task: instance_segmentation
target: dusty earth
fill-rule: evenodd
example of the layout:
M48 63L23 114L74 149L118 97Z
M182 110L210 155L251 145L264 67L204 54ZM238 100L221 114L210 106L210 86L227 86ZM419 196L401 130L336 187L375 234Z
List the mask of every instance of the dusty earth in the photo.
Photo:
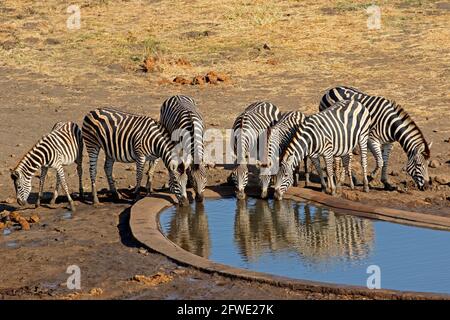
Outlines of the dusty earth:
M144 60L140 56L132 69L128 63L115 63L116 56L134 54L116 50L119 42L122 49L138 47L140 34L128 27L164 16L165 4L148 19L139 19L136 12L90 2L85 7L89 14L85 21L98 20L98 25L77 34L51 28L50 15L65 10L58 0L52 10L37 4L18 6L15 1L7 1L5 5L0 4L0 16L4 18L0 36L0 211L13 211L18 209L9 172L32 145L58 121L75 121L80 124L88 111L101 106L113 106L128 111L157 117L162 101L172 94L186 94L196 98L207 128L230 128L235 117L245 106L257 100L270 100L283 111L298 109L308 114L316 112L321 95L326 88L339 84L352 85L373 94L382 94L402 104L421 128L428 141L433 141L430 174L433 180L432 189L422 192L417 190L412 181L402 170L407 158L399 146L395 146L390 163L390 179L397 187L397 191L383 191L379 182L374 182L370 194L362 193L360 185L355 192L345 187L340 196L351 200L438 215L450 215L450 117L448 3L442 2L420 5L413 1L398 1L387 4L386 15L391 18L379 34L366 34L364 13L354 21L347 18L363 8L340 4L331 8L327 1L314 1L307 9L290 2L270 2L279 11L262 8L247 25L238 22L249 17L248 5L239 3L235 8L246 8L227 17L226 23L236 23L244 28L239 30L218 27L220 19L210 24L200 20L188 26L181 20L151 31L156 38L161 36L169 50L187 53L184 58L192 58L192 70L185 64L181 67L166 63L161 71L150 74L134 69ZM345 299L362 297L314 294L229 279L178 266L162 256L146 251L131 237L128 223L130 202L111 203L104 194L102 207L94 208L87 202L77 202L78 212L69 217L62 196L54 208L45 205L37 210L32 207L20 212L25 216L37 214L41 221L32 225L30 231L16 230L9 235L0 235L0 299L57 298L80 299L114 298L135 299L258 298ZM217 85L174 85L167 78L205 74L213 68L230 75L231 80ZM113 34L139 37L135 42L124 44L120 38L109 39L109 33L94 34L101 24L122 12L127 15ZM114 174L119 187L128 190L134 185L135 168L133 164L116 164ZM65 286L67 266L79 265L82 273L82 290L75 293ZM209 185L226 183L229 171L217 167L209 172ZM137 275L153 276L159 272L166 276L167 282L147 284L132 279ZM78 190L75 166L70 166L66 171L70 188L74 191ZM166 171L161 165L155 174L155 188L161 187L167 179ZM100 159L97 185L101 189L107 186ZM87 158L85 154L84 188L89 192ZM50 171L46 191L54 187L55 173ZM303 28L296 28L294 18L301 15ZM346 23L351 24L356 33L346 34ZM344 36L350 41L360 41L348 46L341 40ZM184 36L179 38L170 33L171 28ZM265 12L276 12L276 16L265 17ZM226 42L241 36L245 41ZM37 189L37 179L33 180L33 192ZM207 1L200 1L199 6L208 6ZM107 56L110 42L113 54ZM121 3L131 7L135 1ZM368 165L373 169L374 163L371 157ZM267 30L282 30L282 35ZM359 166L355 160L355 169L359 174ZM228 43L229 49L223 49L223 43ZM170 37L176 40L171 48ZM29 200L35 202L35 192Z

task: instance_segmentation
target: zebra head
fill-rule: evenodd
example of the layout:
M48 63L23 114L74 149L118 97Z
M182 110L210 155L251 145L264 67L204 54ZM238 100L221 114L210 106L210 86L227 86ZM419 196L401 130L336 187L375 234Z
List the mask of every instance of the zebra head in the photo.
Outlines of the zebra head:
M231 177L232 180L237 189L236 194L237 198L241 200L246 198L245 197L245 188L248 182L248 171L247 164L245 163L241 163L236 165L232 172Z
M11 173L11 178L13 181L16 194L16 198L18 203L20 206L24 206L27 204L27 200L30 194L32 186L31 185L31 178L26 177L20 170L12 170Z
M203 201L203 195L207 182L207 165L203 163L199 164L194 164L193 168L191 170L192 181L193 185L196 195L195 197L196 201L201 202Z
M408 154L408 159L407 163L406 168L407 173L411 176L420 190L422 191L428 188L430 183L429 179L428 170L428 160L430 157L430 150L431 144L429 145L425 143Z
M189 166L182 160L179 164L177 160L171 160L168 167L169 175L169 187L171 192L174 193L178 200L180 206L185 206L189 205L189 201L187 195L186 187L188 179L187 170Z
M282 160L280 166L279 170L275 178L274 186L275 192L274 196L276 200L282 200L284 194L287 190L294 182L294 176L295 156L291 154L287 158Z

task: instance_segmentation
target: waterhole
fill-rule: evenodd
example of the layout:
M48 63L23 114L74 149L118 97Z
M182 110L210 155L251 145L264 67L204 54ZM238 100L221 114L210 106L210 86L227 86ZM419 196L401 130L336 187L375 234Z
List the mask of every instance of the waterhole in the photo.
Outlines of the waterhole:
M373 270L379 268L379 283L383 289L389 289L443 293L450 293L450 232L415 227L358 217L349 214L335 213L331 209L308 203L286 200L281 201L250 199L239 201L234 198L206 200L203 204L194 203L189 207L171 207L163 211L160 216L161 229L167 238L189 252L209 259L213 261L241 268L294 278L340 284L366 286L369 277L374 275Z

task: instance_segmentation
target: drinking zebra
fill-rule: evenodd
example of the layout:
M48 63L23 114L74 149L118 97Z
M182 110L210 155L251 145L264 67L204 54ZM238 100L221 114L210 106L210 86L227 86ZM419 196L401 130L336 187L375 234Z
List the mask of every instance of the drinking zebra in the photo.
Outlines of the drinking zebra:
M255 102L248 106L235 120L233 126L233 146L236 159L235 166L232 173L231 178L237 189L236 196L237 194L238 199L245 199L245 188L248 182L248 169L247 164L251 154L257 149L258 140L260 140L261 135L266 134L266 130L277 122L280 117L279 109L271 103L267 102Z
M101 108L90 112L84 117L82 131L89 157L93 201L94 205L99 202L97 197L96 186L97 162L100 149L104 150L106 158L104 168L110 190L114 198L118 199L119 197L112 174L114 162L131 163L136 162L136 185L134 193L137 199L139 194L144 166L146 162L161 158L163 162L169 171L169 188L176 196L180 205L185 205L189 204L186 193L186 187L187 177L186 170L189 164L179 160L173 152L174 146L166 129L159 123L147 116L128 113L111 108Z
M257 162L261 168L259 177L262 190L261 193L261 198L266 198L270 181L273 175L275 175L278 168L275 168L274 165L279 163L280 155L284 153L285 150L299 126L305 120L305 115L298 111L291 111L289 112L283 113L279 121L273 126L268 129L267 137L267 141L264 161ZM298 176L300 165L298 165L294 170L294 180L293 185L298 186ZM307 166L306 158L305 158L304 165L305 171L306 185L309 185L309 174Z
M320 164L319 156L323 156L325 160L328 179L327 180L331 194L335 194L334 174L333 165L335 157L344 157L344 163L348 161L348 157L359 142L361 154L361 163L364 179L364 191L369 192L368 180L366 175L367 159L367 141L369 136L370 116L369 111L359 102L355 100L346 100L337 103L332 107L322 112L307 117L299 127L281 158L281 162L279 170L275 180L275 198L280 199L293 182L293 169L298 165L299 161L307 156L311 158L321 178L322 187L325 187L325 183ZM349 171L348 173L351 177L351 169L348 163L345 164Z
M412 177L420 190L423 190L429 186L428 165L431 144L427 143L423 134L419 128L404 109L402 108L393 101L380 96L373 96L366 94L355 88L343 86L328 89L321 99L319 109L323 110L334 104L335 102L347 99L356 99L362 103L370 112L372 121L368 146L376 161L376 167L369 177L370 180L374 179L378 174L381 168L381 181L389 191L393 188L388 181L387 172L389 158L394 142L399 142L408 158L406 169L407 173Z
M203 118L196 106L195 101L190 97L182 95L176 95L169 98L163 102L160 112L160 122L168 131L172 136L172 141L179 142L182 149L183 155L186 161L189 157L192 164L188 174L194 188L196 194L195 199L200 202L203 201L203 193L207 183L207 166L204 161L204 146L203 142L204 132L204 125ZM151 187L151 175L156 162L152 161L149 166L148 187L149 191Z
M50 203L54 204L57 198L59 186L62 185L64 192L66 193L71 210L75 212L75 206L70 194L66 181L63 167L71 164L77 162L77 171L79 179L79 189L80 197L83 198L82 172L83 143L81 130L78 125L72 122L58 122L54 126L49 134L43 136L19 162L15 168L11 172L11 177L14 183L18 205L23 206L27 204L27 200L31 191L31 180L37 170L41 170L38 196L36 204L36 208L40 206L40 200L42 196L45 179L49 168L53 168L57 171L56 187Z

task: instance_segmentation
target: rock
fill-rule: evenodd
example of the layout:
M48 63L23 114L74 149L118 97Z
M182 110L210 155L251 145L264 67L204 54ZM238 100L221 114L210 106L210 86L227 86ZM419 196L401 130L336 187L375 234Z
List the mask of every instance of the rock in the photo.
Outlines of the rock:
M16 211L14 211L10 213L9 216L10 220L14 222L19 222L20 217L21 218L20 214Z
M266 43L263 45L263 49L267 50L271 50L270 46Z
M442 185L446 185L450 184L450 175L445 174L441 174L434 177L434 181Z
M139 253L144 255L147 256L148 255L148 251L144 248L140 248L138 251Z
M156 64L160 61L159 57L146 57L144 60L143 64L141 65L142 71L146 72L150 72L161 71L162 69Z
M206 81L204 76L199 75L195 77L194 77L192 81L192 85L204 85Z
M165 283L172 281L173 277L164 273L160 272L159 272L151 276L137 275L135 275L132 279L132 281L134 281L150 286L156 286L160 284Z
M446 143L450 143L450 138L446 139L443 141Z
M2 222L0 222L0 230L4 229L6 226L6 224Z
M28 222L25 218L21 217L18 220L18 222L21 226L23 231L24 230L30 230L30 226Z
M176 60L175 59L174 64L181 66L191 67L191 63L187 60L183 58L180 58Z
M99 288L94 288L89 291L89 295L94 296L98 296L103 294L103 289Z
M39 216L36 214L34 214L30 216L28 220L28 222L33 223L38 223L40 220Z
M172 84L172 80L171 82L170 80L166 78L164 78L160 79L158 82L157 81L158 85L163 85Z
M207 73L205 77L206 82L210 83L211 84L216 84L218 83L218 79L217 74L213 71L211 71Z
M431 161L430 160L429 167L432 168L437 168L441 166L441 162L439 160L435 159Z
M174 78L173 82L179 84L184 85L188 85L192 83L193 82L182 77L176 76L178 77Z

